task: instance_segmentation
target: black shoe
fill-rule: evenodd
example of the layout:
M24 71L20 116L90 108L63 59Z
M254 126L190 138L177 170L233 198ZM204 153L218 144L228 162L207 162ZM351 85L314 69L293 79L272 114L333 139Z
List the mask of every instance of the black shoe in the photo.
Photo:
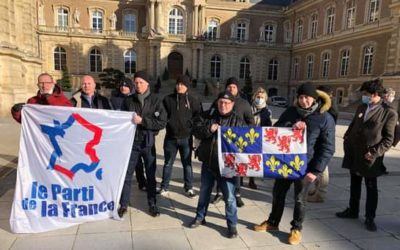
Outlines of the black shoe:
M154 217L160 216L160 212L158 207L155 205L153 205L149 207L149 214Z
M202 221L195 219L194 219L189 226L191 228L196 228L201 225L205 225L206 224L206 220L204 218Z
M237 196L236 199L236 203L237 207L243 207L245 205L240 196Z
M222 200L223 200L223 195L219 193L217 193L214 198L212 202L214 205L218 203Z
M236 228L232 228L228 230L228 238L237 238L238 234L237 230Z
M140 185L138 186L139 190L146 192L147 190L147 189L146 185Z
M121 219L127 211L127 207L123 206L121 206L118 210L118 214Z
M373 232L377 231L377 227L374 221L374 219L370 219L368 217L365 221L365 226L368 231L372 231Z
M345 210L341 212L337 212L336 215L337 217L342 218L356 219L358 218L358 214L352 213L350 209L351 208L346 208Z
M382 174L384 175L388 175L390 173L386 170L384 170Z

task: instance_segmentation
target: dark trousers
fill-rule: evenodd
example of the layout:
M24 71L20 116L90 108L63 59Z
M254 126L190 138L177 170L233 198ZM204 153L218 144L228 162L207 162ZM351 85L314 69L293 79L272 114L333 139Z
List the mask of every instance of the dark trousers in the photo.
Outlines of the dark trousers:
M376 215L376 211L378 202L378 200L377 177L368 178L357 175L351 172L350 198L349 207L352 214L357 214L358 216L359 210L359 206L361 194L362 181L363 177L365 181L366 191L366 198L365 217L367 218L374 219Z
M138 163L140 159L143 159L144 163L145 170L147 178L147 197L149 206L152 206L156 204L156 179L155 175L156 169L156 155L155 146L149 147L144 147L140 145L135 144L133 145L128 168L124 183L121 197L120 201L120 205L127 207L129 203L131 191L132 176Z
M305 211L306 199L310 183L303 180L276 179L274 185L273 190L273 194L272 209L268 219L268 223L272 226L278 227L284 210L285 204L286 195L292 183L294 183L295 203L293 214L293 220L291 221L292 229L302 230L302 224L304 220L305 215Z
M144 172L144 167L143 160L140 158L135 168L135 173L136 179L138 183L139 188L146 187L147 189L147 183Z

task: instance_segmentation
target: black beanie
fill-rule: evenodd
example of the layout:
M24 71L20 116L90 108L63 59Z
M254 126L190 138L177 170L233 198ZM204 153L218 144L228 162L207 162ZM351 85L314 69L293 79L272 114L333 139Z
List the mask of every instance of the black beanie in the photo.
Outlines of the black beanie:
M225 87L226 89L229 85L233 84L237 85L238 89L239 88L239 84L237 78L233 77L231 77L227 79Z
M176 81L176 84L179 84L180 83L184 85L188 88L189 88L190 84L190 78L188 76L184 75L180 75L180 77L179 75Z
M228 91L224 91L220 93L219 94L217 99L227 99L232 101L233 102L235 101L235 97Z
M134 74L134 79L137 78L141 78L146 81L146 82L150 84L150 81L148 76L146 72L144 71L139 71Z
M304 95L312 97L315 99L319 98L318 97L318 94L317 94L315 86L314 86L310 83L305 83L301 85L300 85L297 90L297 97L301 96L299 95Z
M132 91L134 87L133 83L131 79L125 77L125 78L122 79L119 85L119 87L125 86L129 88L131 92L132 92Z

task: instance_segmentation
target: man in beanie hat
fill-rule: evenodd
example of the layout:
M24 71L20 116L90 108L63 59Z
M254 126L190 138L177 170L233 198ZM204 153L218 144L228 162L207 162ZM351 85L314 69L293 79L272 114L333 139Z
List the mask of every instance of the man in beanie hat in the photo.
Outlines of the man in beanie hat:
M218 155L218 143L217 133L219 126L246 126L246 124L233 110L235 103L235 97L230 92L226 91L218 95L217 103L218 111L212 113L206 112L196 118L193 133L195 137L201 140L200 144L196 152L199 159L202 163L201 172L201 184L199 198L195 218L189 227L194 228L206 224L205 219L210 201L211 193L215 180L222 191L225 203L225 216L227 221L228 231L228 237L233 238L237 237L237 210L235 194L235 182L234 178L229 178L221 177L219 170Z
M119 216L122 217L127 210L129 204L131 187L132 176L139 161L143 158L147 179L147 197L150 215L154 217L159 216L160 213L156 203L156 179L155 175L156 169L156 160L155 137L159 130L163 129L166 125L167 120L166 113L160 100L155 96L150 93L150 88L147 74L143 71L138 71L134 77L134 81L136 93L124 99L121 110L135 112L132 121L137 126L129 164L123 188L118 211Z
M191 134L193 125L192 122L195 116L199 115L200 109L200 103L194 96L190 95L188 91L190 83L190 79L185 74L177 77L174 93L164 97L163 104L167 113L168 119L163 147L165 160L161 185L160 194L164 195L168 194L168 190L174 162L176 157L177 151L179 151L183 169L184 181L184 186L185 192L188 197L194 197L195 195L192 184L193 175L191 158L192 154L192 134Z
M321 113L320 109L320 105L317 101L318 95L314 86L309 83L305 83L298 88L296 105L288 108L284 111L274 126L279 127L291 127L297 130L306 130L307 140L307 167L306 174L303 179L292 180L288 179L276 179L274 183L273 192L272 209L268 219L260 224L254 226L255 231L261 232L277 230L284 210L286 195L292 183L294 184L295 201L294 205L293 218L291 222L291 230L288 240L289 244L296 245L300 243L302 238L301 230L305 215L305 206L308 193L308 187L324 170L334 153L335 149L335 122L331 115L326 112Z

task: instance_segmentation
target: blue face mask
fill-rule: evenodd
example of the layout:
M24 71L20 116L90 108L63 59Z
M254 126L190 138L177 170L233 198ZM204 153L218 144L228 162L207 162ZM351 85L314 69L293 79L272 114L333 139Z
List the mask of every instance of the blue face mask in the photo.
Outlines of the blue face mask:
M371 100L371 97L366 95L363 95L362 98L362 103L367 104L369 104Z
M255 100L255 104L258 105L263 105L265 103L265 99L261 98L256 98Z

